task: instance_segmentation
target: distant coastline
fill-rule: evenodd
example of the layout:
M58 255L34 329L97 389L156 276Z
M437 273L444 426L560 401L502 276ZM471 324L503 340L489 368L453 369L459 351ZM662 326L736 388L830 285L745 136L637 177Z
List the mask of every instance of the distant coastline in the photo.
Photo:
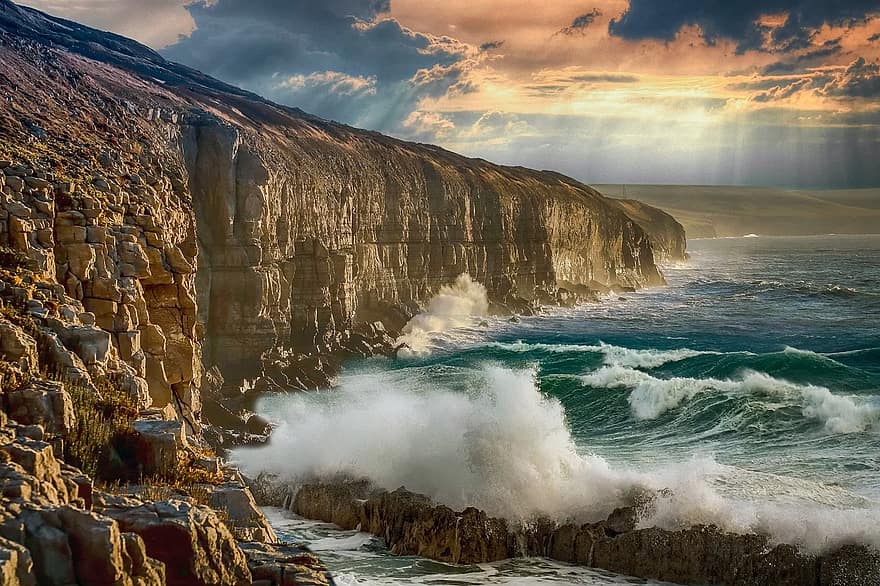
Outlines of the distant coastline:
M672 215L684 226L689 240L703 238L741 237L751 234L762 236L801 236L835 234L870 234L878 232L880 224L880 188L843 190L793 190L776 188L720 186L631 185L594 185L596 189L609 197L635 199L660 208Z

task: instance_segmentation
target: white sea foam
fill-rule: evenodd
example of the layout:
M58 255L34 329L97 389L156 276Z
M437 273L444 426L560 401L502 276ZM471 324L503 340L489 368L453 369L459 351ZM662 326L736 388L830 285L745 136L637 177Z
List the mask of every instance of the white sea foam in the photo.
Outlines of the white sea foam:
M516 342L491 342L486 345L514 352L527 352L537 350L556 353L581 352L602 353L604 357L604 363L608 365L617 365L636 368L657 368L671 362L675 362L703 355L720 355L720 352L694 350L686 348L666 350L650 349L633 349L600 342L596 345L531 343L520 341Z
M561 403L539 393L534 373L489 366L475 373L468 393L449 391L430 383L421 388L406 387L387 373L347 377L337 392L291 394L273 415L282 422L267 446L256 449L241 448L233 455L248 475L268 470L296 480L347 474L367 478L390 490L402 485L454 507L473 505L514 520L542 514L561 520L573 518L596 521L621 504L633 488L670 489L658 501L656 513L643 524L675 528L708 521L734 531L763 530L781 541L793 541L817 548L851 538L879 544L880 513L875 508L847 509L821 508L808 498L799 504L751 501L723 496L713 486L713 481L736 474L736 469L719 465L712 458L698 458L650 472L615 468L599 456L579 452L570 433ZM794 487L793 493L813 494L810 487Z
M488 304L487 291L483 285L475 281L467 274L461 274L452 285L444 285L429 302L426 311L415 316L405 326L402 334L397 343L407 345L401 350L401 355L414 354L423 354L430 351L433 339L440 333L470 324L475 316L485 316L488 312Z
M862 402L858 398L833 394L828 388L812 385L799 385L758 372L744 371L738 379L690 378L684 377L658 378L639 370L619 365L604 367L581 377L585 384L598 388L627 388L632 390L628 400L634 416L638 419L654 419L703 392L719 392L732 395L761 393L784 399L800 401L804 416L821 421L829 433L852 433L863 432L876 426L880 420L880 405L869 402Z

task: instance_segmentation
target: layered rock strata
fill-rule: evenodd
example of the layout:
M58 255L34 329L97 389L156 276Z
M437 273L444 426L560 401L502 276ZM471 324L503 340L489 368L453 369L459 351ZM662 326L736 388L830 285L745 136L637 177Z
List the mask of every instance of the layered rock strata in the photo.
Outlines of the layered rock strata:
M880 552L863 546L846 545L819 556L801 552L796 547L784 544L774 545L764 536L727 533L714 526L697 526L686 530L670 531L658 528L637 528L638 517L651 502L616 510L605 520L597 523L559 524L545 519L527 524L513 524L503 519L494 518L475 508L456 511L401 488L392 492L371 489L367 482L328 483L302 486L287 504L298 515L335 524L344 529L360 529L383 538L390 550L396 554L421 556L449 563L472 564L496 561L515 556L539 556L641 578L661 580L681 584L756 585L793 586L868 585L880 583Z
M587 186L559 174L500 166L332 123L272 103L170 62L139 44L1 1L0 76L12 96L3 114L3 156L9 156L7 220L4 243L25 251L88 312L94 313L97 327L112 334L109 342L162 403L179 396L184 403L200 379L199 344L203 344L204 364L218 364L229 383L259 373L262 353L278 347L309 351L348 346L351 325L389 319L395 308L423 302L441 285L465 272L486 285L495 300L554 299L560 287L639 286L662 283L649 236L626 212Z

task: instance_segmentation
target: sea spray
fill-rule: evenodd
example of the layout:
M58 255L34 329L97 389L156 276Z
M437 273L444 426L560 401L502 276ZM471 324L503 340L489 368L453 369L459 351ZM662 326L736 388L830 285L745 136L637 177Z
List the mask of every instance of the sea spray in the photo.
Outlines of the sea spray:
M432 340L437 334L466 325L476 316L486 316L489 306L486 288L481 284L475 281L467 274L460 274L452 284L442 286L438 293L431 298L425 311L413 317L405 326L397 343L402 346L400 353L401 356L424 354L428 352L432 346Z
M488 364L471 373L466 393L418 380L395 379L387 370L347 376L335 392L293 394L274 402L273 416L282 423L266 447L238 449L233 456L248 474L270 471L293 481L349 476L366 478L389 491L402 486L456 508L474 506L511 519L530 519L540 515L560 520L597 521L625 502L634 490L662 491L654 512L641 523L673 529L700 523L713 523L733 532L764 531L780 541L793 541L815 549L856 536L871 543L880 543L877 529L880 513L876 507L834 510L838 520L808 499L820 485L809 483L794 487L791 496L796 503L753 502L723 495L714 484L734 482L739 469L718 464L711 456L701 456L653 470L612 466L604 458L577 449L560 402L539 392L533 370L513 370ZM826 523L821 534L813 530L817 514ZM783 477L776 477L780 493L787 486Z
M464 393L431 386L424 388L406 388L387 376L349 376L332 395L293 394L276 417L284 422L273 434L272 443L248 456L241 450L236 457L252 475L266 469L293 478L327 477L341 473L367 478L388 489L404 486L456 507L475 505L495 514L519 519L541 514L562 517L578 513L597 520L619 505L622 492L638 482L635 475L613 471L601 457L579 454L570 434L561 403L538 392L533 371L515 371L488 365L476 374L470 392Z

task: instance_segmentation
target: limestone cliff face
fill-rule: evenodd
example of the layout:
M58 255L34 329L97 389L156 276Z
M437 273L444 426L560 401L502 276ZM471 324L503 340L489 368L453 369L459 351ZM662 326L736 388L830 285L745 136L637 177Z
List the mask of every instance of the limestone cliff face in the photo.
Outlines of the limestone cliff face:
M687 244L685 231L682 225L669 213L636 200L628 199L612 199L611 202L617 205L645 231L651 240L655 258L658 262L683 260L687 258L686 248Z
M497 166L464 158L435 148L404 143L328 123L289 116L273 128L283 134L268 142L266 131L222 125L215 118L204 117L187 125L184 147L199 228L200 306L207 329L208 351L214 361L233 352L248 361L271 345L313 346L355 321L380 318L389 305L423 300L461 273L468 273L499 297L510 293L529 299L558 287L559 281L585 285L595 282L636 287L663 282L655 266L648 238L638 225L589 188L559 175Z
M329 122L269 102L161 58L139 44L0 1L0 84L10 98L3 115L2 152L11 165L40 164L39 173L52 177L41 193L4 189L5 208L23 206L30 218L6 212L2 244L22 249L44 265L47 277L63 285L66 295L96 315L98 329L111 334L108 352L148 382L154 401L161 404L175 395L194 402L202 361L238 378L254 374L263 351L277 346L299 348L332 347L334 337L354 323L382 319L391 307L426 300L439 286L465 271L486 285L493 298L539 299L563 286L642 286L663 283L645 227L593 189L555 173L499 166ZM52 202L48 212L36 200Z

